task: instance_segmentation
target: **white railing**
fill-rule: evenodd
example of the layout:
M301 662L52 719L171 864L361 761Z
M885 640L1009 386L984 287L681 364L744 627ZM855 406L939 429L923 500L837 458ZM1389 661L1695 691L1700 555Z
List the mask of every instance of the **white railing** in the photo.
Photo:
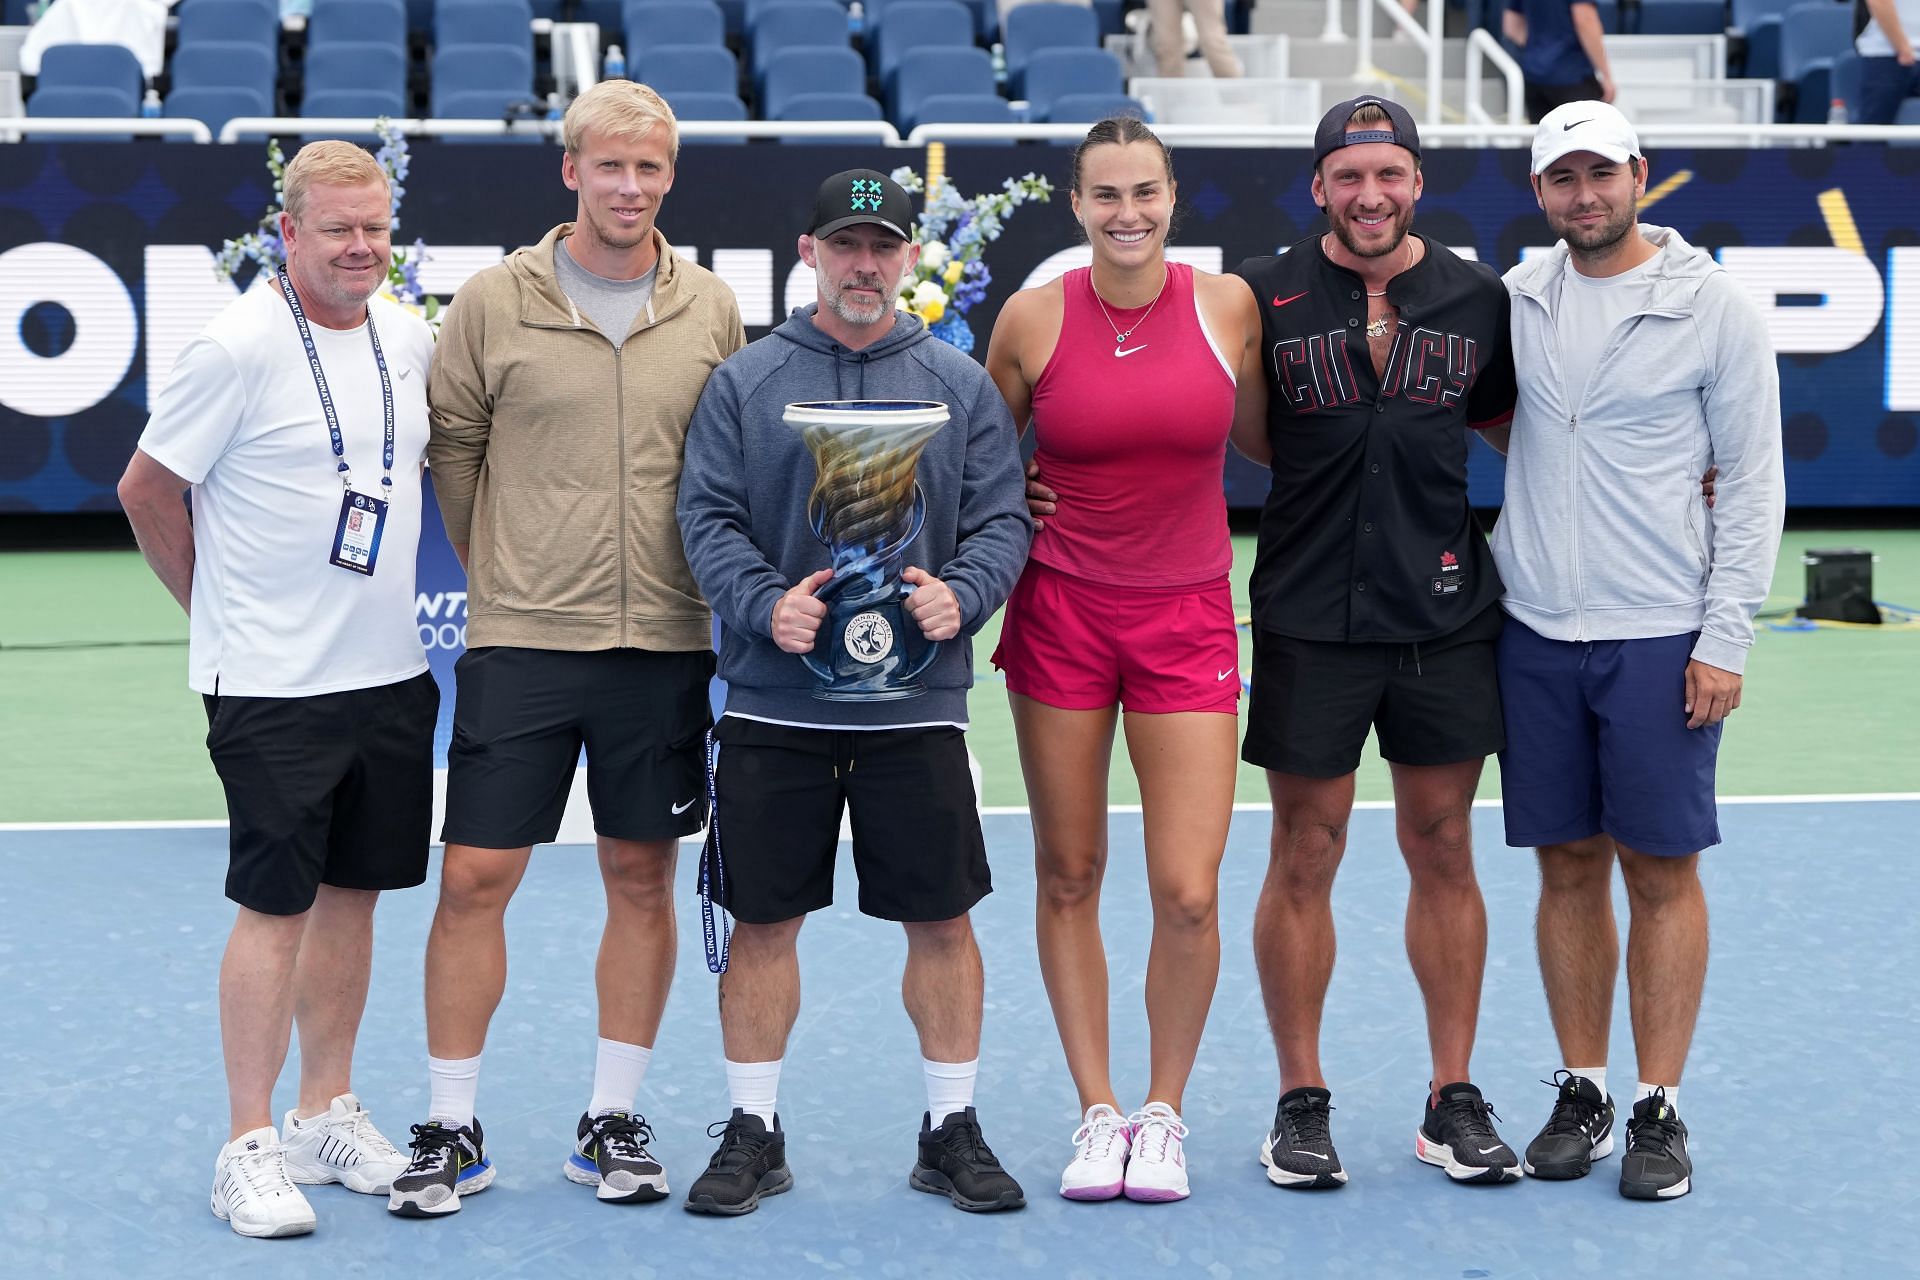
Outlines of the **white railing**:
M600 34L598 24L589 22L551 23L550 34L551 63L561 103L568 102L598 82L600 67Z
M1360 0L1356 18L1357 65L1356 78L1363 80L1383 80L1387 78L1373 64L1374 14L1376 9L1388 15L1391 25L1395 26L1424 53L1426 68L1426 100L1423 123L1437 125L1442 121L1444 24L1445 0L1427 0L1427 19L1424 27L1406 12L1396 0Z
M898 130L887 121L706 121L680 120L677 127L682 141L716 138L859 137L891 147L902 144ZM543 120L454 120L407 118L388 122L403 136L488 138L493 137L542 137L559 144L559 122ZM233 142L245 135L322 135L332 133L372 134L376 122L373 118L235 117L222 128L218 141ZM100 132L99 122L92 122L94 132Z
M103 134L182 138L195 143L211 143L214 135L206 124L196 119L161 119L108 117L96 118L50 117L38 118L21 116L0 120L0 141L18 141L21 136L32 137L90 136Z
M1467 36L1464 91L1466 119L1473 123L1501 123L1485 110L1482 63L1491 64L1502 76L1505 82L1506 112L1505 125L1525 125L1523 76L1517 61L1483 28L1476 28Z

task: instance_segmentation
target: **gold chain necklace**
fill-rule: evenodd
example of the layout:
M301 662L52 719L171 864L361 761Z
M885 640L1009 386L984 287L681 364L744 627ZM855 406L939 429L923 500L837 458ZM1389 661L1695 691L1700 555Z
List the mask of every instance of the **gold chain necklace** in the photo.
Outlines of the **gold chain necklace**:
M1386 337L1391 330L1392 326L1391 316L1384 315L1368 320L1365 330L1368 339ZM1407 263L1402 269L1402 273L1413 265L1414 251L1412 241L1410 237L1404 241L1407 249ZM1378 292L1366 291L1367 298L1384 297L1388 291L1384 289Z

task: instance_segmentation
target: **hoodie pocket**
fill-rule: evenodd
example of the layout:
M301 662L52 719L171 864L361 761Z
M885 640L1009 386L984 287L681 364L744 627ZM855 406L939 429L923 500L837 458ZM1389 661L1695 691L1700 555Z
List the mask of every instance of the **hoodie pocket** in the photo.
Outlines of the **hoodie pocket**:
M585 617L607 616L618 612L620 563L617 543L618 523L614 493L607 491L500 485L492 495L492 534L483 557L475 557L474 574L484 586L483 598L496 607L523 613L551 613Z

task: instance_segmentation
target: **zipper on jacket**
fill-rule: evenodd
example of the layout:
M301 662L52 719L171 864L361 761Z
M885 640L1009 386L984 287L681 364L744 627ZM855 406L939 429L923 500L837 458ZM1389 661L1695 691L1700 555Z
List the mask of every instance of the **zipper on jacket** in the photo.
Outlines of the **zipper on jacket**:
M618 542L616 549L616 559L619 565L619 648L628 647L628 584L626 519L628 482L625 443L623 344L614 349L616 380L616 444L617 448L616 495Z

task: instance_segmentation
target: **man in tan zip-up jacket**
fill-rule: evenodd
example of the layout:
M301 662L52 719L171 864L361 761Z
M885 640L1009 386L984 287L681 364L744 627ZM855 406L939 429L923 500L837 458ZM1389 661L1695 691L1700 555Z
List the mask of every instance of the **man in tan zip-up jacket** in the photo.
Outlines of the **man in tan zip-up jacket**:
M717 276L676 256L654 222L673 181L678 135L670 109L650 88L613 80L583 93L566 115L562 178L578 195L577 218L468 281L453 300L432 365L429 460L447 533L468 573L468 650L457 665L440 898L427 947L426 997L431 1099L407 1172L394 1182L389 1208L407 1217L449 1214L494 1176L474 1109L481 1049L505 984L504 910L537 845L555 839L583 744L607 910L597 969L599 1036L593 1089L563 1171L611 1202L665 1197L666 1175L645 1147L652 1134L634 1108L672 976L676 934L671 894L678 838L703 826L712 621L685 560L675 510L686 426L711 371L745 343L736 300Z

